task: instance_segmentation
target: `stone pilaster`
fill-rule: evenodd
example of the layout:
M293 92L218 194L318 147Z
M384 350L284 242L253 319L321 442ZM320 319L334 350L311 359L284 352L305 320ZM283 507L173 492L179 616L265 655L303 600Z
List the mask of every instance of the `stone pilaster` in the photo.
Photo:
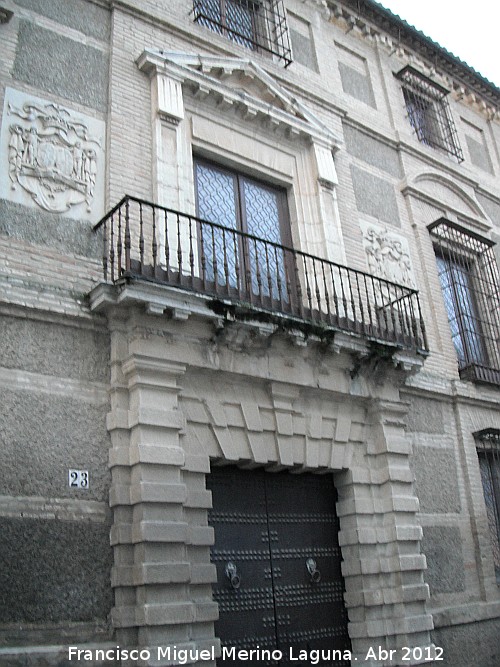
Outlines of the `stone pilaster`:
M206 511L211 503L211 495L205 488L205 475L209 470L209 461L196 457L187 458L180 441L184 428L184 417L178 406L179 383L185 371L185 365L167 358L168 346L163 345L163 354L155 357L155 346L139 338L129 342L130 331L121 326L113 334L113 370L112 409L107 421L113 443L110 455L112 482L110 498L114 519L111 538L115 557L112 579L115 595L115 606L112 617L119 644L151 648L151 660L139 664L167 664L167 659L157 662L157 647L175 646L179 648L206 649L214 645L213 622L217 616L217 607L211 598L211 583L216 576L215 569L210 563L209 548L213 541L213 531L207 524Z
M422 530L417 519L418 501L413 492L413 477L409 465L409 445L404 429L405 404L374 399L369 410L366 452L356 457L350 470L339 476L336 485L339 493L338 512L341 527L339 538L344 560L343 569L346 586L346 604L350 618L349 628L354 656L367 665L421 664L427 654L433 655L429 632L433 627L432 616L425 610L430 591L422 578L426 565L425 556L420 553ZM402 663L402 647L416 648L413 658ZM366 658L371 648L375 649L375 657ZM382 653L393 649L392 655Z
M331 261L343 264L347 262L338 206L337 190L338 180L331 145L322 145L316 141L313 145L314 156L317 174L319 205L323 222L323 229L325 236L325 257Z

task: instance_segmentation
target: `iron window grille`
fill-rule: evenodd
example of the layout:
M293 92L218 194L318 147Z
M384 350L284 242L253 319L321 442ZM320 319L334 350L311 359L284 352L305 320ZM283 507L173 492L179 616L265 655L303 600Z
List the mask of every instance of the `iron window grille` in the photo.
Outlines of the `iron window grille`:
M489 528L493 552L493 558L497 582L500 583L500 433L499 429L488 428L474 433L477 445L477 451Z
M195 22L249 49L259 52L267 52L277 57L287 67L291 62L291 50L283 0L193 0L193 14Z
M457 354L460 376L464 379L500 385L500 316L499 271L493 249L493 242L443 218L428 226L433 241L440 281L454 345Z
M395 75L403 84L403 94L409 121L420 142L436 149L445 151L449 155L455 157L459 163L465 160L458 139L456 128L452 117L447 97L448 91L410 66L407 66Z

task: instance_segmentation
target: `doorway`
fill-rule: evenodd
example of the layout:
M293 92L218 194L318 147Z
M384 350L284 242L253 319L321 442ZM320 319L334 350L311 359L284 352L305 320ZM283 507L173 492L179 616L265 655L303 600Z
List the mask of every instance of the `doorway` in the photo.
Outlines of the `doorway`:
M206 486L212 491L213 509L209 514L209 522L215 529L215 543L212 549L212 559L217 569L217 582L213 588L214 599L218 602L220 616L215 628L223 647L235 647L239 649L278 649L284 653L280 665L300 665L298 661L289 662L290 648L295 658L301 650L350 650L343 596L344 586L341 570L341 556L338 541L338 521L335 510L336 493L331 476L320 476L311 474L269 473L260 470L246 471L231 467L213 469ZM324 665L350 665L337 659L318 663ZM220 665L239 665L238 660L228 663L227 659Z

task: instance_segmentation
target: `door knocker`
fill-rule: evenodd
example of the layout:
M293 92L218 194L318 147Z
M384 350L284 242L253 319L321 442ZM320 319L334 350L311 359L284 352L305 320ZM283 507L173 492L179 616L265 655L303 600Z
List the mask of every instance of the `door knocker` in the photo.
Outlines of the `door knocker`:
M308 558L306 561L306 567L308 572L310 576L310 582L313 584L318 583L321 579L321 572L317 569L317 565L316 561L312 558Z
M227 562L225 569L225 575L229 580L232 588L236 590L240 588L241 583L241 579L237 571L236 565L232 562Z

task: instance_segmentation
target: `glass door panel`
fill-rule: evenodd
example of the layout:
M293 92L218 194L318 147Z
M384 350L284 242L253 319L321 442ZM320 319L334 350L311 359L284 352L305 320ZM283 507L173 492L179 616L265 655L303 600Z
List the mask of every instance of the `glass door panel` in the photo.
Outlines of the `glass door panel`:
M280 204L281 193L245 179L242 184L243 193L244 217L248 234L260 237L273 243L264 243L252 240L248 241L248 258L251 274L252 292L257 295L286 300L286 288L285 259L283 250L271 244L281 245Z
M236 288L240 262L239 257L239 248L237 235L229 231L238 229L238 218L236 178L233 174L202 163L195 163L198 217L222 226L228 230L202 224L201 242L202 246L202 261L206 280L230 287Z
M195 161L195 173L198 217L220 226L201 224L200 234L202 274L206 282L226 287L227 292L237 290L242 296L257 297L269 305L269 299L289 303L287 277L285 267L285 253L281 247L286 207L283 192L218 166L200 161Z

